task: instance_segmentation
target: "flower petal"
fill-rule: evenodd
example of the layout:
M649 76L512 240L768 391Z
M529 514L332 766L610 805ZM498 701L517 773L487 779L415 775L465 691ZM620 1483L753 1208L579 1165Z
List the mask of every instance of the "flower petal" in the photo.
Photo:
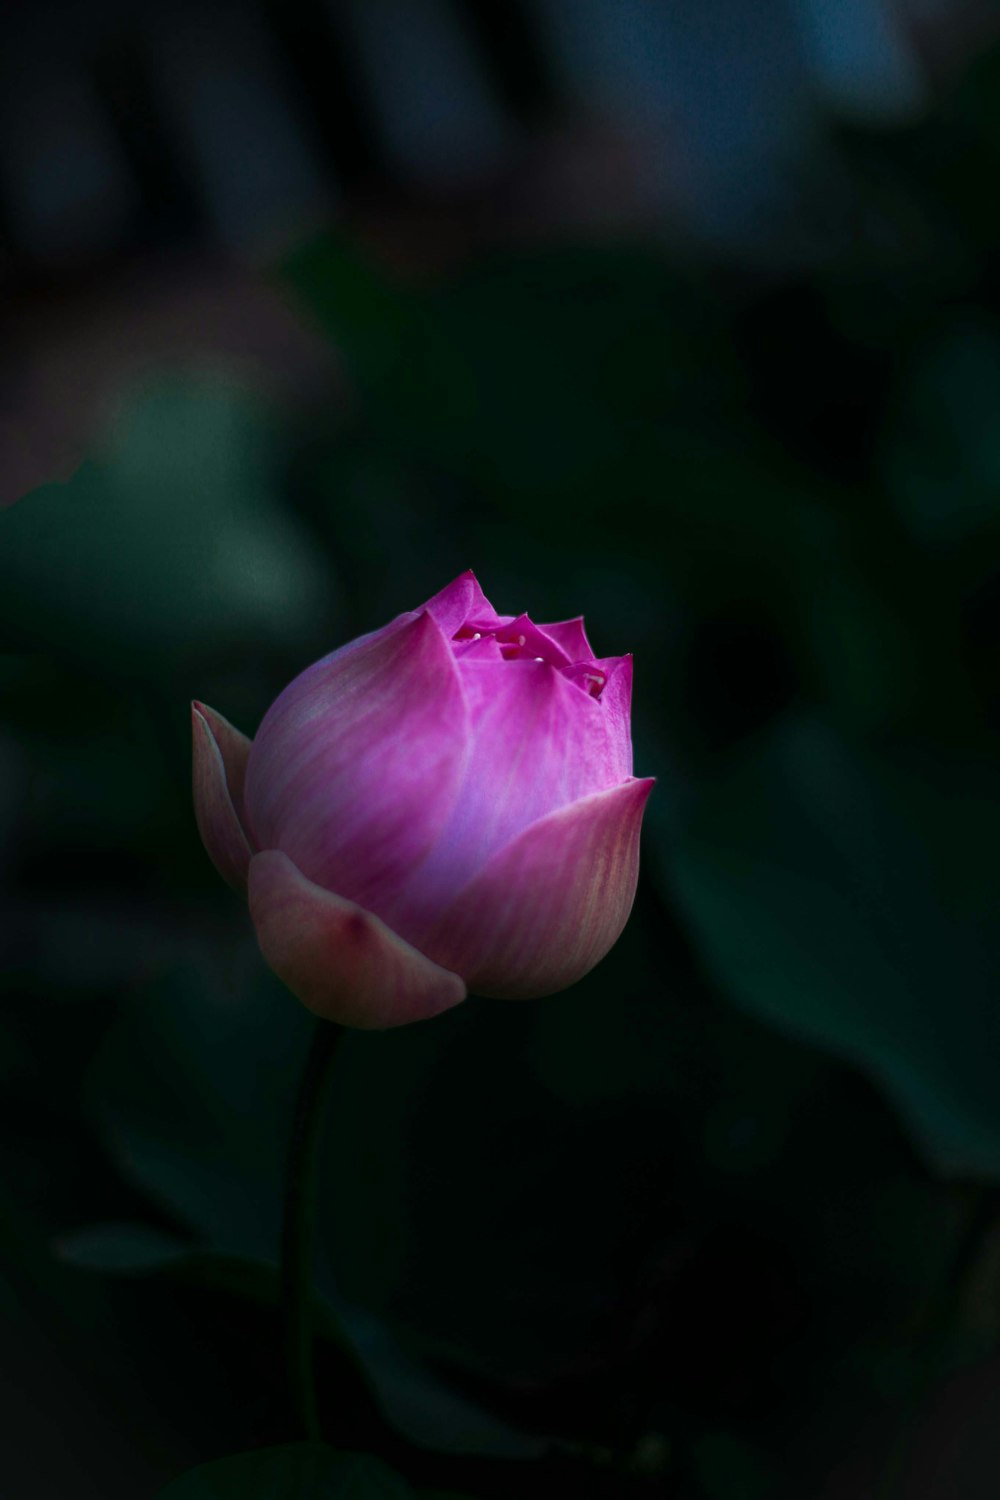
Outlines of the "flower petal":
M484 594L473 572L470 568L460 575L423 606L434 618L447 638L451 638L472 616L493 626L498 618Z
M504 659L503 654L494 635L477 635L467 640L452 641L453 654L457 657L469 657L501 663Z
M606 721L606 731L623 778L633 774L633 757L630 720L633 674L633 656L628 654L621 657L595 659L594 666L605 675L605 684L599 696Z
M570 620L538 625L541 630L561 647L570 662L594 661L594 653L587 638L584 626L584 618L580 616Z
M196 821L204 846L216 868L226 881L236 889L245 889L247 868L252 852L243 819L243 790L251 742L224 718L206 705L192 702L193 791Z
M249 822L259 849L283 849L309 879L391 922L395 896L434 843L451 810L463 770L467 738L465 704L450 643L426 611L316 664L292 683L268 710L252 746L247 773L246 802Z
M586 796L621 784L631 773L630 745L620 737L618 718L547 662L530 660L490 661L461 656L454 659L471 715L463 783L431 851L409 885L405 900L387 918L393 927L422 949L424 933L442 908L501 848L539 819ZM324 885L343 890L342 886L323 880Z
M569 666L569 659L562 647L532 622L527 614L521 614L496 630L496 640L508 648L503 654L508 659L537 659L546 661L555 666Z
M535 998L565 989L584 975L609 951L624 927L633 903L638 870L639 834L645 804L654 780L634 778L615 788L585 798L534 823L497 854L455 899L421 947L439 963L461 974L472 992L500 998Z
M469 706L471 750L465 779L449 826L473 824L479 850L493 853L538 818L592 793L616 786L631 773L631 765L625 763L619 738L619 706L616 698L610 715L603 699L593 699L547 662L531 660L509 660L500 665L461 658L457 664Z
M261 951L269 966L306 1007L325 1019L361 1029L380 1029L418 1021L447 1010L465 998L466 987L458 975L443 969L405 942L373 914L309 881L284 853L270 849L253 857L249 869L249 905Z

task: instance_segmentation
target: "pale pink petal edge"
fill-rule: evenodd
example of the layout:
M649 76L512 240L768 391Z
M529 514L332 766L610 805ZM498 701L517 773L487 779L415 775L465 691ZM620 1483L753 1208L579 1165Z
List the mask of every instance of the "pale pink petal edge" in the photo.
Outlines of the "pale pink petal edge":
M247 870L252 851L240 814L247 761L251 742L222 716L202 703L194 702L192 706L192 776L195 817L205 849L220 875L237 890L245 889Z
M616 787L583 798L538 820L498 852L450 905L423 944L439 963L462 975L472 993L498 998L538 998L570 987L604 957L620 935L631 911L637 882L640 832L644 810L654 779L631 779Z
M249 905L261 951L272 970L305 1006L322 1018L359 1029L383 1029L427 1019L454 1006L466 997L466 986L458 975L441 967L409 945L375 915L309 881L285 854L271 849L255 855L249 865Z

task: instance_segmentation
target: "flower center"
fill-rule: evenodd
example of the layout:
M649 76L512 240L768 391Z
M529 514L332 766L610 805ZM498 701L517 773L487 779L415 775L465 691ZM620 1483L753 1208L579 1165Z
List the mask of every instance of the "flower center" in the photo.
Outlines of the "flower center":
M561 672L591 697L599 699L607 681L607 674L592 661L573 662L561 646L549 637L526 616L502 619L495 623L488 621L466 621L452 637L455 643L467 648L480 641L494 641L503 660L529 659L546 662Z

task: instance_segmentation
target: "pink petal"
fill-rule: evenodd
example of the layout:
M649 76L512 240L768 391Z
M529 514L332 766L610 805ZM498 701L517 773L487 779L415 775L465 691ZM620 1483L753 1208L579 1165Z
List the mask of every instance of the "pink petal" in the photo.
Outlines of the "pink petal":
M380 1029L426 1019L461 1002L467 991L459 976L440 967L404 941L373 914L309 882L285 854L270 849L253 857L249 867L249 905L261 951L269 966L307 1008L327 1020L362 1029Z
M513 622L515 616L500 614L490 608L480 616L472 615L465 622L464 631L494 631Z
M435 619L446 637L451 638L472 616L481 622L488 622L488 628L493 628L498 618L484 594L471 568L460 575L450 584L433 597L423 606Z
M252 851L243 820L243 796L246 767L252 743L224 718L206 705L194 702L192 706L193 788L196 822L205 848L220 874L235 889L245 889L247 868Z
M452 641L452 647L455 657L470 657L497 662L502 662L504 658L499 645L493 634L476 636L467 640Z
M633 758L630 720L633 674L633 657L629 654L621 657L596 659L592 665L605 675L605 684L599 697L605 717L607 733L624 776L632 776Z
M606 712L604 702L589 696L548 663L531 660L492 662L461 656L455 660L470 712L468 755L461 787L434 847L413 880L405 903L392 913L392 925L418 947L428 920L502 848L536 820L585 796L621 784L631 773L631 745L621 740L618 715Z
M560 646L531 621L527 614L522 614L504 625L496 631L496 640L510 648L504 654L509 659L540 659L556 666L569 665L569 658Z
M653 780L636 780L583 799L533 824L491 860L445 911L421 947L443 965L461 974L472 992L500 998L535 998L567 988L589 971L610 949L624 928L633 902L638 871L639 837L643 811Z
M600 698L607 681L606 672L594 662L579 662L562 668L563 676L591 696Z
M559 645L570 662L593 661L594 654L586 635L583 616L568 620L546 624L541 624L538 628Z
M248 818L259 849L283 849L308 878L392 922L395 895L433 845L452 808L464 766L466 747L466 709L451 646L429 613L402 617L395 627L355 643L304 672L280 696L266 714L249 755L246 792Z

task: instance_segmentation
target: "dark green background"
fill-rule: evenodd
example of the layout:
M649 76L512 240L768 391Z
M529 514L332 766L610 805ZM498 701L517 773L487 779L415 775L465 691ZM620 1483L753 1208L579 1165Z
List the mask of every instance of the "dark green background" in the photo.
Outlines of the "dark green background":
M498 609L554 619L584 611L598 653L635 652L635 767L656 777L635 916L612 956L570 993L528 1005L477 1000L410 1030L348 1036L338 1061L324 1169L321 1394L331 1442L392 1464L311 1477L317 1495L456 1491L477 1496L669 1496L674 1500L985 1496L1000 1489L1000 1453L987 1431L1000 1406L1000 1251L992 1218L1000 1161L1000 997L997 990L1000 678L1000 73L996 56L973 69L916 128L840 142L864 214L843 245L807 271L748 275L623 239L478 254L450 272L414 282L385 268L348 232L300 247L269 279L338 352L350 393L301 410L192 367L148 374L68 482L42 487L0 515L0 858L4 995L0 1028L0 1326L6 1495L141 1498L194 1464L294 1437L282 1387L274 1267L282 1156L309 1019L262 967L242 904L218 881L199 844L190 807L188 701L203 698L249 733L284 682L321 653L422 600L470 564Z

